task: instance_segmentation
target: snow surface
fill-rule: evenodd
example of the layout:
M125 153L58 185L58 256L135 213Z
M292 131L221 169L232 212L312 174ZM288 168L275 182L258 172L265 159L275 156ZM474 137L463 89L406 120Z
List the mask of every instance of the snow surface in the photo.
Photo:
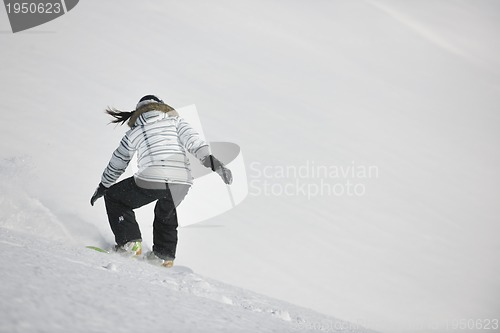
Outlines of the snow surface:
M3 268L1 290L2 295L0 332L104 332L129 332L134 331L161 332L302 332L322 328L345 332L369 332L359 327L283 302L221 283L194 273L191 269L183 266L175 266L171 269L151 265L142 259L125 258L115 253L106 254L80 247L72 246L0 227L0 262Z
M219 316L218 331L237 323L222 319L241 314L245 330L257 330L251 316L263 316L262 326L289 329L298 315L284 305L275 308L289 313L290 323L268 313L257 313L219 302L223 296L236 303L233 287L220 287L219 300L201 298L190 292L174 292L151 267L89 252L82 246L112 243L102 200L90 208L88 201L111 154L126 129L106 125L109 120L102 111L107 105L130 110L143 94L155 93L175 107L196 104L208 140L239 143L247 166L250 196L233 210L202 223L180 229L177 265L188 267L212 285L227 283L326 314L311 314L311 322L332 316L385 332L443 332L452 321L497 318L500 311L500 204L500 112L500 2L492 0L444 0L262 1L81 1L71 12L38 28L12 35L5 12L0 9L0 106L3 126L0 135L0 220L2 252L2 309L10 308L12 293L19 293L21 303L1 315L1 324L15 325L16 318L23 318L22 325L51 325L38 315L67 315L77 321L81 313L65 309L94 310L71 299L71 293L51 291L69 288L77 293L74 297L94 300L105 290L110 299L95 316L102 322L116 313L112 296L128 298L117 290L122 285L135 285L146 297L138 298L144 315L133 320L141 323L159 289L179 301ZM376 166L377 177L298 178L276 172L286 167L311 169L310 165L321 166ZM301 184L316 185L323 179L328 184L348 180L362 183L367 192L360 196L301 193ZM137 211L146 246L151 246L152 208ZM186 273L172 274L173 281L196 285ZM46 297L58 311L35 308ZM105 280L104 287L84 279L87 273ZM64 253L53 259L43 255L53 246ZM179 329L196 330L199 326L177 321ZM266 193L267 188L291 190L287 193ZM135 277L138 270L147 271L142 278ZM43 277L36 281L37 264ZM30 312L13 314L29 306ZM82 290L74 287L89 282ZM184 320L194 320L191 312Z

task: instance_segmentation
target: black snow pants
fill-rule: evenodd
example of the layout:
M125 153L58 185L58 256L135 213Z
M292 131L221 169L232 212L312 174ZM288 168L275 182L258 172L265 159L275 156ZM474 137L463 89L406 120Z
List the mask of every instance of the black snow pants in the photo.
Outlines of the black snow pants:
M153 232L153 251L161 256L169 256L175 258L177 243L177 229L178 225L176 208L184 198L189 190L190 185L165 183L159 187L153 188L149 188L137 185L134 177L130 177L119 182L111 186L106 192L104 197L108 217L111 228L114 234L117 245L122 245L130 241L141 240L141 234L140 229L135 217L134 209L138 208L157 200L154 211Z

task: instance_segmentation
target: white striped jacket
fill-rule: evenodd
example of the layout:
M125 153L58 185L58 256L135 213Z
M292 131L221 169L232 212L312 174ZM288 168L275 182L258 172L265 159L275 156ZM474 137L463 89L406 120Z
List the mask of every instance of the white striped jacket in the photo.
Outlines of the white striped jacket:
M101 182L106 187L112 186L125 170L137 150L138 170L134 176L134 178L148 182L154 182L186 184L191 185L193 181L189 161L186 155L186 150L195 156L201 161L210 154L208 145L190 125L185 120L178 116L170 116L165 112L155 110L142 113L135 122L135 126L128 131L122 139L119 146L114 152L108 165L102 175Z

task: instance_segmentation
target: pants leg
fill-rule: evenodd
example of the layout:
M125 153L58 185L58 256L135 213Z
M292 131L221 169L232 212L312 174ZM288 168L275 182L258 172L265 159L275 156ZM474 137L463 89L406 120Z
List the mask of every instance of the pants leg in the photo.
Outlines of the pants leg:
M109 223L115 236L115 240L118 245L122 245L128 242L141 239L141 233L133 209L143 206L155 200L160 196L165 196L166 191L159 191L157 190L152 193L150 191L142 189L136 185L133 176L109 187L104 197Z
M177 232L178 222L176 208L184 198L189 190L189 185L173 184L168 184L167 196L158 200L155 207L155 216L153 224L153 251L161 257L168 257L175 258L177 242L178 241Z

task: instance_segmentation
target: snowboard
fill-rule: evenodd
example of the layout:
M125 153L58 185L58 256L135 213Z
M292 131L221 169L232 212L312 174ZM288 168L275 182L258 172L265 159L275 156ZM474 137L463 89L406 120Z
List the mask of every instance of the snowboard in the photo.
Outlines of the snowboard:
M156 264L146 259L144 255L140 255L142 256L133 256L133 258L138 259L142 259L147 262L155 266L163 267L168 268L174 271L186 273L193 273L193 271L188 267L176 265L176 266L173 265L173 261L166 261L160 264ZM91 245L87 246L86 247L86 248L99 252L108 254L115 253L117 253L115 251L111 250L104 249L100 247Z
M96 246L86 246L86 248L94 250L99 252L106 253L110 253L110 251L108 250L106 250Z

